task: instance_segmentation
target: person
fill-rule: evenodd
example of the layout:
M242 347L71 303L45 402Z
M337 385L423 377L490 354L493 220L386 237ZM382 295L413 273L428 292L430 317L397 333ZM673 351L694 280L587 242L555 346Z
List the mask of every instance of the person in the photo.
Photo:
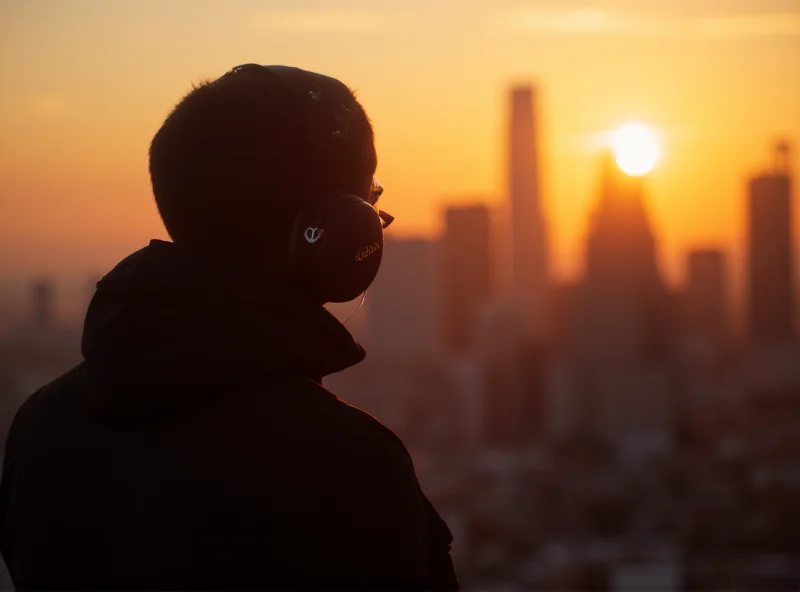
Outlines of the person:
M33 394L21 407L9 432L0 496L0 549L18 589L457 589L458 583L450 556L451 533L420 488L410 456L396 435L372 416L344 402L321 386L322 378L361 362L366 352L323 304L351 300L366 290L377 273L383 249L383 230L393 218L375 208L382 189L374 179L377 160L371 123L352 91L338 80L296 68L248 64L195 86L169 115L151 142L149 167L156 205L172 242L155 241L124 259L99 282L86 316L82 341L83 363Z

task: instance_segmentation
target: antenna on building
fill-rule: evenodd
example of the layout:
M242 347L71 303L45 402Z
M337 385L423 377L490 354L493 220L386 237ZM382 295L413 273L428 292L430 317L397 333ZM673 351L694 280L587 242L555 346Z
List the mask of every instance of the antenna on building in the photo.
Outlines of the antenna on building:
M774 150L774 164L775 174L780 175L788 175L790 166L790 147L788 141L784 140L779 140L776 144Z

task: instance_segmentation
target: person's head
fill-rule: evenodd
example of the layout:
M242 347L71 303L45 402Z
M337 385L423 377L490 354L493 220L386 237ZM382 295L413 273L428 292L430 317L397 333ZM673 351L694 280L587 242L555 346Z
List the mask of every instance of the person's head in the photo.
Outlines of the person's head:
M236 260L233 264L263 267L274 274L284 270L292 229L298 214L311 203L342 193L369 199L377 160L371 123L351 90L335 79L294 68L247 66L235 69L218 79L198 84L176 105L151 142L149 168L157 207L172 241L194 249L214 251ZM336 108L347 115L345 134L328 128L339 119ZM321 94L326 100L311 105Z

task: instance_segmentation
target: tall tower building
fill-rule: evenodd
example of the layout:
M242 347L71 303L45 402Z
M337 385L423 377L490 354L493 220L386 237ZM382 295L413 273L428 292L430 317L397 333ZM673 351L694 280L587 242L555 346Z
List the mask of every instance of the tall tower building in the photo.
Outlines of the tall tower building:
M775 150L775 162L773 170L750 180L748 200L748 275L747 326L750 343L767 344L790 340L794 335L794 296L791 188L789 169L789 151L787 143L779 143Z
M450 352L465 353L474 347L474 333L477 313L488 300L492 292L490 213L485 204L448 208L445 213L445 230L441 245L440 274L443 285L442 301L443 337L445 345Z
M544 322L547 317L548 253L545 223L543 214L539 165L538 129L536 115L536 89L532 86L520 86L512 89L509 128L509 195L511 208L512 262L512 282L515 299L525 320L526 330L529 339L540 342L546 337L547 329Z
M578 347L586 358L604 367L611 365L626 365L659 358L668 347L671 323L666 312L668 297L658 269L655 240L644 201L643 178L627 176L619 170L610 154L604 157L600 200L591 220L586 252L584 284L578 310L579 326Z
M698 342L717 353L721 353L729 341L730 333L729 305L727 287L727 273L725 255L722 251L710 249L690 252L688 256L688 275L684 298L684 310L687 335L694 342Z
M578 394L576 408L578 415L576 426L579 434L590 434L611 444L621 462L641 462L650 455L668 452L673 440L670 376L668 364L672 342L673 310L671 299L661 279L657 261L656 243L645 205L643 178L626 176L617 167L609 154L603 162L601 193L598 205L591 220L586 252L584 281L577 296L574 351L576 366L573 374Z

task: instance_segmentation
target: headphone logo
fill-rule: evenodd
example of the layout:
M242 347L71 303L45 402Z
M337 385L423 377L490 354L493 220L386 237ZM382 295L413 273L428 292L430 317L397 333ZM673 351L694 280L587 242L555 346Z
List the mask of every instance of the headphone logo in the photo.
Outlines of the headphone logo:
M376 242L372 244L359 251L356 256L356 261L360 262L377 252L380 248L380 243Z
M314 228L308 227L304 233L304 237L307 243L312 244L316 243L320 239L324 233L324 229Z

